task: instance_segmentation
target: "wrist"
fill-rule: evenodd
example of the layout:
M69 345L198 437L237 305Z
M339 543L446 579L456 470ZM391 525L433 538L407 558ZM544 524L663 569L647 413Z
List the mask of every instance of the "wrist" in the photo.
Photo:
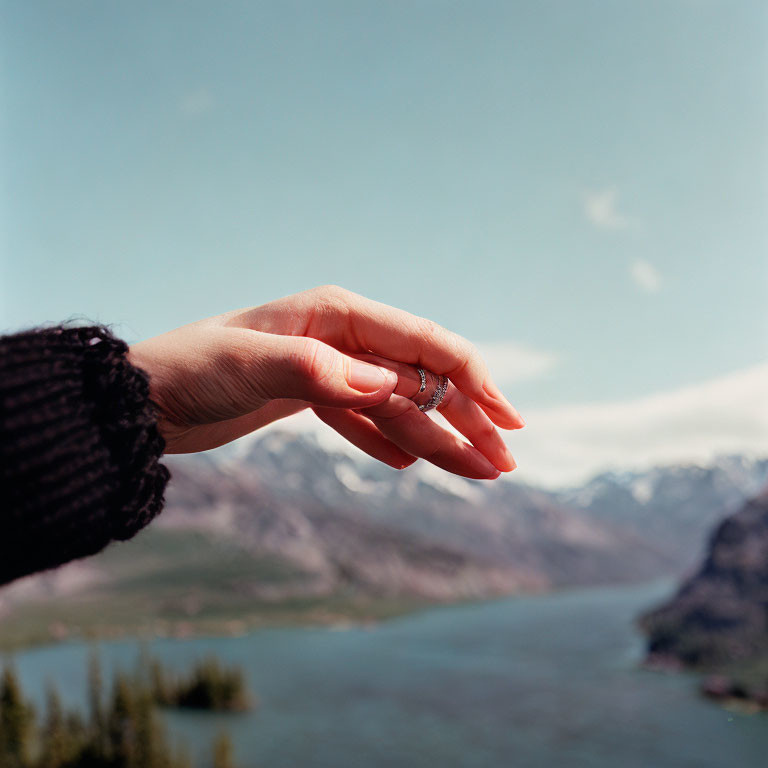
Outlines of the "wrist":
M151 349L151 341L137 343L130 346L126 355L127 362L146 376L149 388L149 399L153 407L158 431L165 442L166 448L165 452L172 453L174 444L188 431L188 426L175 415L169 405L169 399L167 395L167 383L168 373L162 364L158 364L158 359Z

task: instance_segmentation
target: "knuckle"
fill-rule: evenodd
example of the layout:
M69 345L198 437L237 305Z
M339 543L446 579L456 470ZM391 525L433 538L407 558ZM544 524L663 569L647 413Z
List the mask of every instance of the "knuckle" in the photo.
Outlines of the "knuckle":
M451 406L455 399L458 391L454 384L449 381L445 394L441 402L437 407L438 412L442 412Z
M465 361L475 360L479 358L480 354L478 349L475 345L465 338L454 332L448 332L448 336L449 342L458 357Z
M427 318L419 317L417 320L417 327L419 335L428 343L432 343L444 337L446 333L444 328L432 320Z
M481 353L478 347L473 343L463 337L457 335L457 338L462 346L466 357L476 359L481 359Z
M319 382L325 380L333 374L337 362L335 357L326 346L316 340L307 338L303 340L295 352L293 361L295 373L299 376L310 381Z
M443 352L446 359L446 370L439 371L449 376L460 374L468 367L476 364L479 354L475 346L463 337L426 318L417 318L417 330L426 349L439 347Z
M496 430L493 424L489 421L482 424L477 430L478 438L482 440L486 440L496 436Z
M420 413L416 404L408 398L397 395L392 395L387 402L381 404L360 410L363 414L374 418L383 422L390 422L400 419L405 416L412 416Z
M407 398L400 396L396 402L398 409L396 416L400 417L408 415L413 417L422 414L416 403L409 398Z
M348 313L351 300L352 293L341 287L336 285L324 285L312 290L312 309L317 316L337 317Z
M417 321L417 329L419 334L426 343L432 346L439 346L446 351L454 358L464 364L472 359L477 359L479 355L477 348L465 338L454 332L427 318L419 317Z
M482 364L482 360L478 348L472 343L463 337L454 333L450 333L450 346L457 363L454 369L448 373L451 375L461 374L468 369L477 369L478 363Z
M349 293L347 290L335 284L326 284L313 289L317 296L324 299L332 301L340 301L345 299Z
M440 458L445 454L445 450L443 446L438 446L424 453L423 458L428 461L433 462L438 462L442 459Z

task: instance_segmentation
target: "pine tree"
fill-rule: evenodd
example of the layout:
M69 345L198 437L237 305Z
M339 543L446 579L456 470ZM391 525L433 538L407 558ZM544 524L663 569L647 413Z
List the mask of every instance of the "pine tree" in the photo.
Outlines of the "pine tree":
M148 689L137 679L134 694L134 709L132 714L135 745L135 764L144 768L160 768L158 736L153 710L153 703Z
M31 707L24 701L22 692L15 673L10 667L5 666L0 684L0 741L2 750L3 768L21 768L28 764L30 744L34 722L34 713Z
M160 706L170 706L175 703L174 690L174 686L167 673L161 664L158 660L153 660L150 665L149 672L150 683L153 700Z
M109 748L109 754L113 768L134 768L137 764L135 759L136 755L136 729L134 700L128 680L124 675L120 674L115 677L110 707L107 716L107 728Z
M71 763L75 758L81 744L83 735L82 725L69 720L65 716L58 693L53 686L49 686L47 693L46 719L40 735L40 751L39 768L61 768Z
M176 747L174 761L170 764L170 768L192 768L192 761L188 750L186 746L183 742L179 742Z
M235 768L234 759L234 752L232 743L229 734L225 732L222 732L217 735L213 749L213 768Z
M89 741L89 754L96 758L105 756L107 748L107 727L103 693L102 677L99 657L97 650L92 650L89 658L88 675L89 728L91 734Z

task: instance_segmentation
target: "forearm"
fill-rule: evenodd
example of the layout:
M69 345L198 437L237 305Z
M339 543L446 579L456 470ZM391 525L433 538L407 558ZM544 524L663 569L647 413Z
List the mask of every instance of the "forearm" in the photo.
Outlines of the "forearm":
M0 583L99 551L111 541L130 538L160 511L169 472L159 461L164 445L157 429L146 374L126 361L127 346L101 327L69 328L55 327L0 337Z

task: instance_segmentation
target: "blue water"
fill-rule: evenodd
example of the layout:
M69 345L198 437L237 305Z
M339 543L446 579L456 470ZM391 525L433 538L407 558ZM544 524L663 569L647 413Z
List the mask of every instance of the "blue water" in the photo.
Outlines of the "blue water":
M726 768L765 768L768 754L768 716L736 714L700 698L694 676L660 674L638 668L643 642L633 629L633 617L668 594L669 584L583 590L438 609L366 629L292 629L259 631L244 637L153 641L151 651L169 665L183 668L196 658L210 652L243 666L262 705L257 711L240 715L172 713L165 718L175 738L183 738L198 752L198 766L208 765L208 745L223 726L232 734L241 768L331 768L395 766L406 768ZM57 682L67 702L84 705L88 646L74 643L27 651L15 659L26 688L42 704L46 678ZM136 642L120 641L100 646L104 668L130 667L137 655Z

